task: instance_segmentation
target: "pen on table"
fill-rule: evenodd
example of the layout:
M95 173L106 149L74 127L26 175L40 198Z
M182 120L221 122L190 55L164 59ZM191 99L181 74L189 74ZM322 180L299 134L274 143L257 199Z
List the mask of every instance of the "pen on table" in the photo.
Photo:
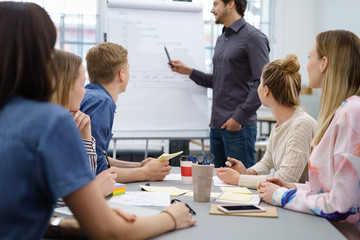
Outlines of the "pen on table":
M189 157L192 162L192 163L196 163L196 160L195 162L194 158L192 154L189 154Z
M106 162L108 168L110 168L111 167L107 154L105 150L103 152L105 162Z
M233 167L236 163L235 162L231 162L231 167ZM229 166L226 165L224 168L228 168Z

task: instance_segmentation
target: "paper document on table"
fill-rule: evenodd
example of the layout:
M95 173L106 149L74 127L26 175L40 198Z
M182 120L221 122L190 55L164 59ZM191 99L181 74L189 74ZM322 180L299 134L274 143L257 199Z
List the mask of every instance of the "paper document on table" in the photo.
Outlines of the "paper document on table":
M223 191L235 193L240 194L254 194L246 187L221 187L219 188Z
M216 176L213 177L214 185L214 186L221 187L225 187L229 186L233 187L235 185L230 185L225 183Z
M109 198L110 203L111 202L129 205L136 206L169 206L170 204L170 194L167 192L154 192L134 191L127 191L126 194Z
M180 151L175 153L169 154L163 154L159 157L156 159L159 161L165 161L170 160L170 159L179 155L183 153L183 151Z
M214 202L217 203L227 203L246 204L253 204L257 205L260 203L260 199L258 195L256 194L251 194L253 195L247 194L240 194L224 191L220 196L216 198Z
M160 213L160 210L159 210L152 208L141 207L135 206L131 206L123 204L116 203L107 201L107 204L112 208L116 208L126 212L135 214L138 216L149 216L154 215ZM69 218L73 219L74 218L73 214L69 208L67 207L62 207L60 208L55 208L54 211L53 215L55 216Z
M170 174L168 175L167 175L163 181L173 181L171 180L181 181L181 174Z
M170 196L176 197L186 193L192 190L185 190L174 187L158 187L150 186L140 185L141 188L146 191L151 192L167 192L171 195Z
M216 192L211 192L210 195L211 198L216 198L222 193ZM193 191L189 191L191 192L188 192L182 196L188 196L193 197Z

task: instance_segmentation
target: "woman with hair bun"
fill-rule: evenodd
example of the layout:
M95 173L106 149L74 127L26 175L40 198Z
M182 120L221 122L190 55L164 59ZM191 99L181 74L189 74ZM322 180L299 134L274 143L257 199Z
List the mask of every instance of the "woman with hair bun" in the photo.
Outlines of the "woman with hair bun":
M318 215L334 221L344 221L352 223L359 223L360 215L360 94L360 38L352 32L341 30L334 30L320 33L309 53L309 60L307 66L309 77L309 86L313 88L322 88L320 102L321 106L318 119L319 125L313 140L314 148L309 159L309 181L305 184L296 184L282 181L278 178L268 178L266 182L260 182L257 187L260 196L265 202L300 212Z
M311 151L311 142L314 136L317 124L315 120L302 109L299 105L299 95L301 88L301 76L299 72L300 65L296 55L290 54L283 60L276 60L265 65L261 78L261 82L258 88L258 94L261 101L264 106L269 107L277 122L269 137L267 149L262 159L253 166L247 169L240 161L233 158L228 158L226 165L230 168L221 168L217 169L217 175L224 183L255 188L257 183L266 179L269 175L271 168L275 169L275 175L284 181L297 182L303 182L308 179L307 168L308 158Z

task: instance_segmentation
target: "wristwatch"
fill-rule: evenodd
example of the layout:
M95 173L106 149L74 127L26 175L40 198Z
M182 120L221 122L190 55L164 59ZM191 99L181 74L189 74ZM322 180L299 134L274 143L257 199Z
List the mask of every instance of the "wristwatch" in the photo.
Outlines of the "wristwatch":
M60 223L64 217L58 217L54 216L56 217L51 221L51 227L52 235L55 236L59 236L60 234L59 227Z

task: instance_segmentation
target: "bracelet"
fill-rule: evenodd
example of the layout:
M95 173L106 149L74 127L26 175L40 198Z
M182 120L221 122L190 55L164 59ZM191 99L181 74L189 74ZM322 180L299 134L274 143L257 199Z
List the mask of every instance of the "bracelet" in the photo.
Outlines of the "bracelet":
M174 227L171 231L177 230L176 229L177 226L175 217L169 212L165 210L164 210L160 213L166 213L172 218L174 223Z

